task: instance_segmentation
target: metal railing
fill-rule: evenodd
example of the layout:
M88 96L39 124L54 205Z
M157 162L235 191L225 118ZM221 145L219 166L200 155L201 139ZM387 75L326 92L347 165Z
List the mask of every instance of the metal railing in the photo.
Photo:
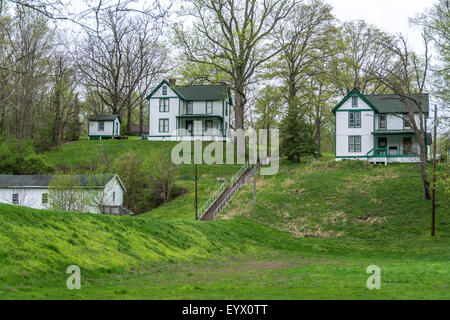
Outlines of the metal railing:
M231 190L218 206L216 208L213 213L213 220L215 220L217 215L218 214L225 208L228 203L233 197L238 190L239 190L241 186L247 183L250 178L260 166L260 164L256 164L258 165L254 165L250 172L243 178L245 179L240 179L242 175L242 173L240 177L239 175L239 180L237 180L237 183L231 189ZM248 162L247 164L246 169L248 168Z
M239 180L243 173L247 170L249 165L247 161L237 172L230 180L230 188Z
M223 137L227 136L227 131L229 130L221 129L204 129L194 130L196 129L191 130L181 129L177 129L177 135L180 136L191 136L195 137L202 136L216 136Z
M228 184L228 183L226 180L212 195L205 203L200 209L198 213L199 217L200 220L206 212L211 206L215 201L222 193L225 189Z

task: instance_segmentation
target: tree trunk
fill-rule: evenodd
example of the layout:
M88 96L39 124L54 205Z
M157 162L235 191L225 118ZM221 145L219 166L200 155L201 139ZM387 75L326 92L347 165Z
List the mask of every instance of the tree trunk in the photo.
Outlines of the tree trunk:
M128 103L127 108L127 124L126 128L127 134L130 134L131 130L132 113L132 108L130 103Z
M240 90L235 90L235 104L234 108L235 112L235 129L244 129L244 99L243 95L238 91Z
M139 107L139 132L141 136L143 133L143 115L144 103L142 102L140 102Z
M318 157L321 157L321 124L319 120L316 120L316 135L317 147L317 151Z
M54 101L55 113L55 121L53 127L53 145L57 146L59 145L59 141L61 124L61 107L60 90L59 85L57 85L55 93Z
M79 112L80 114L80 104L78 98L78 94L76 94L74 100L74 114L73 118L74 122L74 129L72 139L74 141L78 141L79 139L80 133Z

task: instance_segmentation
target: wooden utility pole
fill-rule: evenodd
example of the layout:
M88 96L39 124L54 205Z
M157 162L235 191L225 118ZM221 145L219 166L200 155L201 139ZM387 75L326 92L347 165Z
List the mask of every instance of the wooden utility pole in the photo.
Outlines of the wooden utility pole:
M195 217L197 221L198 219L198 204L197 187L197 166L199 165L195 164L195 205L194 203L195 209Z
M255 164L255 167L253 181L253 205L255 208L256 204L256 184L257 174L258 164L259 163Z
M431 225L431 236L434 237L435 235L435 200L436 178L436 150L437 140L436 142L437 136L437 105L435 105L434 118L434 124L433 128L434 132L433 133L434 137L433 146L433 161L432 192L432 206Z

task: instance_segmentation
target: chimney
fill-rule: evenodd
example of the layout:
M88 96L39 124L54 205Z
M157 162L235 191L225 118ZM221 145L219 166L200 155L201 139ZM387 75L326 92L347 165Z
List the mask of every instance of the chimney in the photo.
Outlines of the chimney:
M354 87L354 89L358 90L360 92L361 89L359 85L357 83Z
M175 86L176 84L176 79L175 78L171 78L168 80L170 85Z

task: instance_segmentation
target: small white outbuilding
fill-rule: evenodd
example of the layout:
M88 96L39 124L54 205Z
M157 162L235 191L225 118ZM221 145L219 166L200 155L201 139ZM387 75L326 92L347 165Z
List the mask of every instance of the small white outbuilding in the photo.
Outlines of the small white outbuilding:
M55 208L55 203L51 203L58 201L58 210L84 211L83 212L123 215L131 214L130 211L123 207L123 197L126 190L118 175L112 174L104 174L100 175L73 175L69 176L39 175L0 175L0 203L24 206L37 209L50 209ZM54 183L55 179L61 179L65 181L64 185L58 185Z
M121 132L120 131L121 120L119 115L113 114L108 115L99 115L90 117L89 119L88 136L90 140L111 139L116 137L120 137Z

